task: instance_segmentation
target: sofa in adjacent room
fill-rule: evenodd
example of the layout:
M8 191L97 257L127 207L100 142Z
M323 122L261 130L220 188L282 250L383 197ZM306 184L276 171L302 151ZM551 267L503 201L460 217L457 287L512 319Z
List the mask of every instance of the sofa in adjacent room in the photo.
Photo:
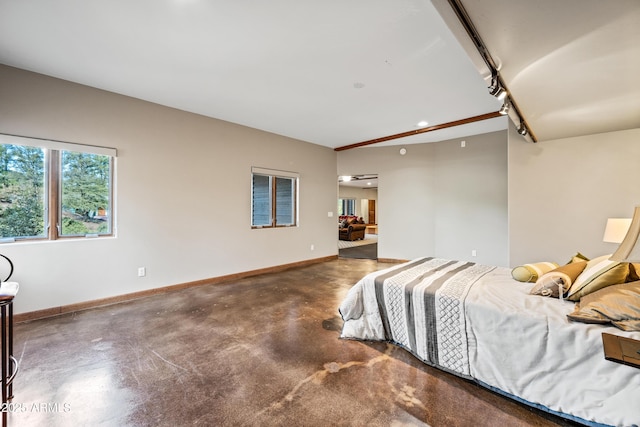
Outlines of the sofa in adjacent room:
M345 240L352 241L366 238L365 235L366 225L362 217L344 215L339 217L338 229L339 231L339 240Z

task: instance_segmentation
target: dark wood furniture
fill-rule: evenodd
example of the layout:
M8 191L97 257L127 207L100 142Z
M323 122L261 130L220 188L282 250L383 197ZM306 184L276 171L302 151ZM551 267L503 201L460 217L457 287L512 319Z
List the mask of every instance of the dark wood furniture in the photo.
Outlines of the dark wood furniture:
M2 332L1 333L1 355L0 355L2 366L1 370L2 392L2 426L7 426L8 403L13 397L13 388L12 384L18 369L18 363L16 359L13 355L13 296L0 296L0 312Z

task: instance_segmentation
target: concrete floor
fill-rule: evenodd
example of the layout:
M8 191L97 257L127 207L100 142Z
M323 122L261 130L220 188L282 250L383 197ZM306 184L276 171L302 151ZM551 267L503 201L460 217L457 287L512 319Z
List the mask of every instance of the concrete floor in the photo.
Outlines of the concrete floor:
M384 343L368 343L338 339L342 322L336 309L350 287L364 274L390 265L369 260L342 259L216 285L207 285L42 320L15 325L15 354L21 365L15 381L13 411L9 416L9 426L286 426L569 426L574 424L524 406L464 380L425 365L403 350Z

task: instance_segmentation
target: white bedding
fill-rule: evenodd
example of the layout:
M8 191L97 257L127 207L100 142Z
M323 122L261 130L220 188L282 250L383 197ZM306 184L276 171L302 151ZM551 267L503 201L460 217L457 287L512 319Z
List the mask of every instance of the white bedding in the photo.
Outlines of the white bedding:
M464 300L464 316L466 323L466 348L469 371L462 374L508 394L586 423L620 426L640 425L640 369L608 361L604 357L601 334L605 332L640 340L640 332L625 332L614 327L571 322L565 315L574 310L574 303L546 297L528 295L533 284L517 282L511 278L510 269L495 268L478 278L469 289ZM400 269L402 265L370 274L352 288L339 308L345 322L341 337L370 340L395 341L386 337L372 279L389 270Z

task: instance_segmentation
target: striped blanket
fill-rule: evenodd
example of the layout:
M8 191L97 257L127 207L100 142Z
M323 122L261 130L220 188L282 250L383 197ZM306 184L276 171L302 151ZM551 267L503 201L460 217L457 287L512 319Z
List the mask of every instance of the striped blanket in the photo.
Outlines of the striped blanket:
M387 341L403 347L424 362L464 377L470 378L464 306L464 300L475 282L496 267L429 257L422 258L365 276L351 289L339 309L344 322L341 338Z

